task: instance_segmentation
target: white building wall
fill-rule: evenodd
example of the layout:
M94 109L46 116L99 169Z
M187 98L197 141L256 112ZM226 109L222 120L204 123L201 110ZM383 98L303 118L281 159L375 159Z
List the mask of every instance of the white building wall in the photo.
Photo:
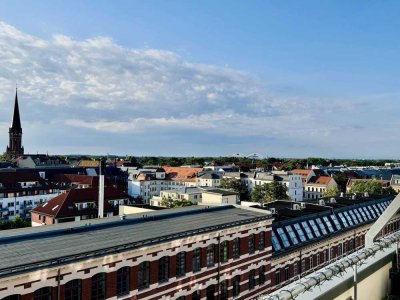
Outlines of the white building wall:
M0 198L0 209L3 217L6 219L11 221L14 217L18 216L23 217L30 217L29 211L39 205L44 203L60 194L60 192L56 192L56 193L37 195L20 196L14 197L4 198Z

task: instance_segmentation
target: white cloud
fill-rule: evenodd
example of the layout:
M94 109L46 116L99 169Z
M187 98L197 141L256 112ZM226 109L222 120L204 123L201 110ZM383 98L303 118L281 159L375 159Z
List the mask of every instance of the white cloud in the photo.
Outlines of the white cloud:
M21 96L25 105L21 107L25 132L35 130L46 136L49 129L49 123L56 123L57 128L51 130L59 136L70 141L69 150L74 142L74 129L88 130L96 133L97 140L116 134L128 137L132 134L151 134L155 141L147 147L156 146L160 131L164 134L180 132L192 141L214 134L239 141L248 137L273 138L289 145L307 141L316 146L343 132L345 128L352 133L359 124L348 119L338 126L337 115L348 116L359 109L361 102L335 101L331 99L309 99L272 94L262 80L246 72L226 67L191 62L171 51L156 49L132 49L121 46L108 37L99 37L83 40L77 40L64 35L57 34L47 41L22 32L0 21L0 102L9 103L15 83L19 83ZM185 131L193 131L197 135L188 135ZM76 144L76 152L80 151L81 144ZM93 138L91 148L98 141ZM221 149L222 153L235 151ZM28 127L34 121L36 126ZM117 144L114 151L119 152ZM209 142L205 141L205 150ZM97 133L105 133L102 137ZM51 139L47 148L51 146Z

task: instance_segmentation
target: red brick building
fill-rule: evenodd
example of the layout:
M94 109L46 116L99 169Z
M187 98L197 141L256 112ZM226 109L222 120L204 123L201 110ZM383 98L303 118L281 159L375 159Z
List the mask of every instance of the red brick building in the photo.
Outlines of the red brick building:
M268 204L267 210L256 208L240 208L233 206L209 207L190 207L153 212L143 215L130 215L126 219L117 217L99 220L92 220L42 227L0 232L0 299L42 300L47 299L144 299L148 300L169 299L187 300L198 299L216 300L231 299L252 299L262 294L267 294L364 246L364 236L374 221L387 207L393 198L388 197L380 199L328 199L323 203L317 202L299 203L280 201ZM382 231L381 236L400 229L400 218L397 214Z
M203 208L199 207L159 211L143 216L129 216L125 219L114 218L99 220L91 220L91 226L79 222L18 230L11 237L9 232L0 236L0 299L183 299L226 299L234 297L238 299L248 299L256 296L271 287L270 269L272 251L271 240L272 217L268 212L224 206L225 207Z

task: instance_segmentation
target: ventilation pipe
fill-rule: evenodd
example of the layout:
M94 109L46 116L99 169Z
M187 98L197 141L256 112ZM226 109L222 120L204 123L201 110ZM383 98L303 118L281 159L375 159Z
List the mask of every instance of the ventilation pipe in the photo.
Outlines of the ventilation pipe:
M99 163L99 188L98 207L98 218L103 218L104 216L104 172L105 168L104 165L104 161L102 158Z

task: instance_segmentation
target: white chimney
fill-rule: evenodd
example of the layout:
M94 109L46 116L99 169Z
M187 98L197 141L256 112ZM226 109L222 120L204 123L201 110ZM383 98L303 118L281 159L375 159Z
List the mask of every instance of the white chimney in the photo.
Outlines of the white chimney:
M103 218L104 216L104 175L102 171L103 167L103 162L104 161L100 160L99 167L99 189L98 208L98 218Z

